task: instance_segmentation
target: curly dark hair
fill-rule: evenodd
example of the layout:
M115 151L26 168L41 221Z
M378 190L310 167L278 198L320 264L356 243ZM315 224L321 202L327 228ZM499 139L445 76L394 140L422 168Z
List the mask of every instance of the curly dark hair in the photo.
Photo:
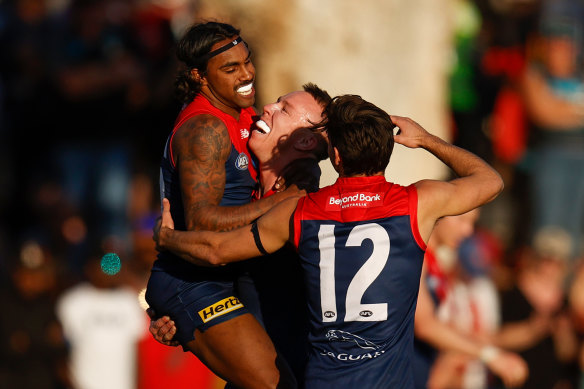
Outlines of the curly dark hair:
M210 52L213 45L223 40L231 38L239 34L240 30L228 24L212 21L207 21L194 24L184 34L177 44L176 51L176 56L185 66L183 70L179 73L175 81L175 93L177 98L184 103L188 103L193 100L195 96L200 90L201 85L191 77L191 69L198 69L203 75L206 71L208 58L200 58Z

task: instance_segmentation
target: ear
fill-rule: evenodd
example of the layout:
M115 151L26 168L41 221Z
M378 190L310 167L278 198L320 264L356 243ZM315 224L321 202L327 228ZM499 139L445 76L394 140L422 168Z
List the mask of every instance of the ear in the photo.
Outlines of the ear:
M341 166L341 158L338 149L335 147L333 147L334 159L334 166Z
M315 135L308 131L306 131L294 142L294 148L299 151L306 152L310 152L314 150L318 145L318 141L315 136Z
M194 81L200 84L202 85L200 86L204 86L207 84L207 80L205 76L203 76L199 69L193 68L192 70L191 68L190 74Z

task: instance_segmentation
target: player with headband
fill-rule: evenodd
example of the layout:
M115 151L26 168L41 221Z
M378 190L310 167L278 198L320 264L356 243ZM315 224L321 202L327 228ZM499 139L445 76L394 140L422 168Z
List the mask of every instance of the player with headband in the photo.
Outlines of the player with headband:
M161 164L161 196L171 199L173 205L171 211L179 230L227 230L250 223L280 201L304 193L293 187L250 203L256 187L257 174L247 143L255 113L252 106L255 100L255 71L249 49L234 27L223 23L210 22L193 25L178 43L177 56L187 66L177 79L176 89L185 104L167 141ZM252 313L259 317L253 289L242 266L237 265L214 269L196 267L167 252L161 252L153 266L147 289L146 299L157 315L170 315L178 330L176 336L183 348L192 352L219 376L235 386L244 388L295 387L295 381L285 363L279 358L269 337ZM265 109L259 129L253 133L261 171L272 164L262 163L261 155L270 158L262 149L270 145L276 146L280 129L289 140L314 137L314 133L303 131L299 136L290 136L291 130L319 123L328 94L315 87L308 87L311 92L299 91L285 96ZM264 192L270 192L275 180L264 183ZM307 150L299 155L307 155L313 151Z
M306 284L310 317L310 335L311 351L304 384L306 389L347 388L414 388L414 371L412 367L415 311L423 260L427 242L436 221L445 216L465 213L494 199L503 188L503 183L497 172L480 158L429 133L411 119L392 116L358 96L346 95L335 98L325 111L330 159L339 176L336 183L304 197L289 199L279 204L253 224L229 232L175 231L165 199L161 230L155 237L159 246L173 251L187 261L222 265L264 253L271 253L288 243L297 248L300 257ZM406 187L387 182L383 177L393 149L394 141L407 147L426 149L451 168L459 177L450 181L422 180ZM392 135L396 124L399 128L398 135Z

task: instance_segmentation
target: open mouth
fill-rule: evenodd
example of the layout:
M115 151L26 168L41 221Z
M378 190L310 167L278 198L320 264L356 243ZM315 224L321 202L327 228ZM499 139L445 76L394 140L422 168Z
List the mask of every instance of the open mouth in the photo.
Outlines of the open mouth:
M253 83L249 83L249 84L239 87L236 91L238 93L243 96L248 96L252 93Z
M258 120L255 124L255 130L259 132L264 134L268 134L271 132L271 128L262 120Z

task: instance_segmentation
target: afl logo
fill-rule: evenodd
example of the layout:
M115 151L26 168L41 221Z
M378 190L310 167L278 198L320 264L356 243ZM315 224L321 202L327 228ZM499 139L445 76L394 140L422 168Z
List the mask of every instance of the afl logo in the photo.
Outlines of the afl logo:
M335 313L331 311L328 311L324 312L324 317L328 318L332 318L335 317Z
M358 314L362 317L371 317L373 315L372 311L366 310L362 311Z
M244 153L240 153L237 158L235 163L235 167L239 170L247 170L249 162L247 155Z

